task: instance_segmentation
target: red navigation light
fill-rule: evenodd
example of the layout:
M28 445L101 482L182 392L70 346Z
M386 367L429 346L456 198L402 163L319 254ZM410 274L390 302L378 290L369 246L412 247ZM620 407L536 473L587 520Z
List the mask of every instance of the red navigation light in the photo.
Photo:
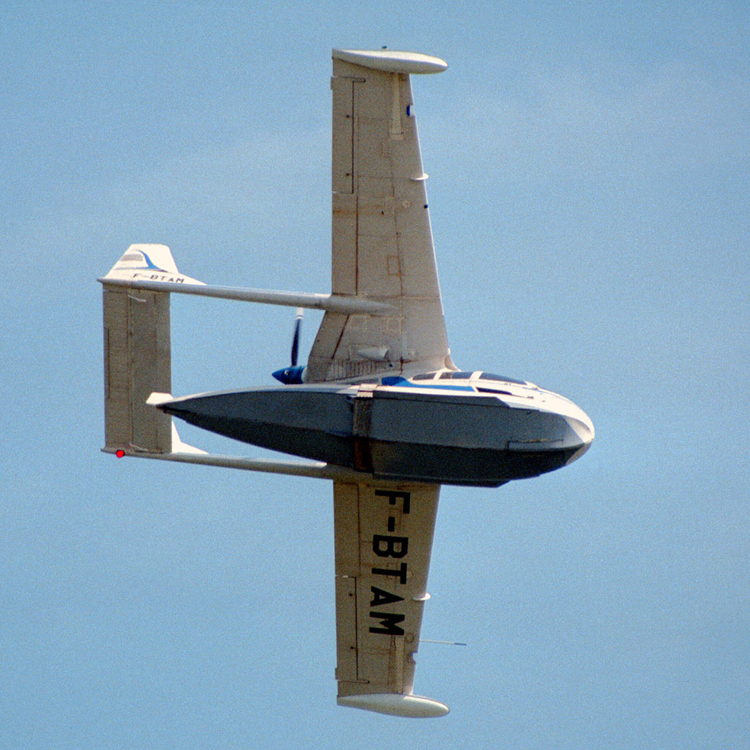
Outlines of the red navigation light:
M118 449L115 455L119 458L121 458L125 456L125 451L122 449Z

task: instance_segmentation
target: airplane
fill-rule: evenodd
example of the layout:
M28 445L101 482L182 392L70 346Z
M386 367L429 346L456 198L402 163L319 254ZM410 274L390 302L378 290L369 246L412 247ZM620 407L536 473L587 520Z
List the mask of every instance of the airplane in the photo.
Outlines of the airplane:
M448 348L411 87L411 75L440 73L448 67L443 60L422 53L334 49L333 53L332 200L332 292L326 295L206 285L179 272L168 247L154 244L132 244L101 282L103 286L106 453L333 480L338 704L395 716L434 717L449 713L445 703L414 694L415 656L419 644L438 497L442 485L492 487L556 470L582 457L595 437L590 417L568 399L527 382L481 370L458 370ZM173 292L325 311L306 365L298 365L299 315L294 331L291 366L272 373L283 384L174 398L171 393L170 296ZM209 454L181 441L172 417L242 442L307 459L302 461Z

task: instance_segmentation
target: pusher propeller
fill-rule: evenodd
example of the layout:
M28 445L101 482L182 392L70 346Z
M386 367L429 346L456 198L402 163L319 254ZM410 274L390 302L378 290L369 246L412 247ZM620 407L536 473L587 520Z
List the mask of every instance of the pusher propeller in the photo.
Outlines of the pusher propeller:
M291 349L291 366L276 371L272 373L273 377L284 384L301 384L303 381L303 374L306 367L297 365L302 318L304 312L302 308L297 308L296 312L294 330Z

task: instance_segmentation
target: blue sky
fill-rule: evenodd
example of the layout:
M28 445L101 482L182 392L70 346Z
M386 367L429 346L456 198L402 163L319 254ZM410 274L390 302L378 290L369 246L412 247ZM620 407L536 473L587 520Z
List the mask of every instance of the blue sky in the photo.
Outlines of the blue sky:
M6 259L2 303L2 495L0 520L0 746L20 750L132 748L446 747L507 748L740 748L750 743L750 538L748 424L750 117L749 11L744 3L292 3L265 9L252 3L11 2L2 4L0 227ZM101 276L132 241L167 243L184 273L217 284L328 292L330 259L330 48L384 46L432 53L449 61L447 73L413 80L449 338L456 363L526 378L573 398L594 419L598 438L585 458L564 471L492 490L445 488L441 498L423 637L468 642L467 648L422 644L415 690L452 706L447 719L412 722L336 708L331 490L325 482L117 459L102 454ZM294 311L218 301L173 300L174 392L180 394L272 382L269 373L287 362ZM230 450L219 439L183 428L183 438L208 448ZM310 314L304 323L303 350L311 345L318 320Z

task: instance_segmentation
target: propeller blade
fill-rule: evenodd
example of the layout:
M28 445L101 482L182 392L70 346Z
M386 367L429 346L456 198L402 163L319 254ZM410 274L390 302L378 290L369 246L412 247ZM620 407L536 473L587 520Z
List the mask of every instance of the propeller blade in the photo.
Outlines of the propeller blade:
M294 331L291 350L291 366L278 370L272 373L273 378L287 385L303 383L303 378L306 367L297 365L298 358L301 324L304 311L302 308L297 308L296 314Z
M303 314L303 309L298 307L296 314L295 324L291 352L291 366L294 367L297 365L301 325Z

